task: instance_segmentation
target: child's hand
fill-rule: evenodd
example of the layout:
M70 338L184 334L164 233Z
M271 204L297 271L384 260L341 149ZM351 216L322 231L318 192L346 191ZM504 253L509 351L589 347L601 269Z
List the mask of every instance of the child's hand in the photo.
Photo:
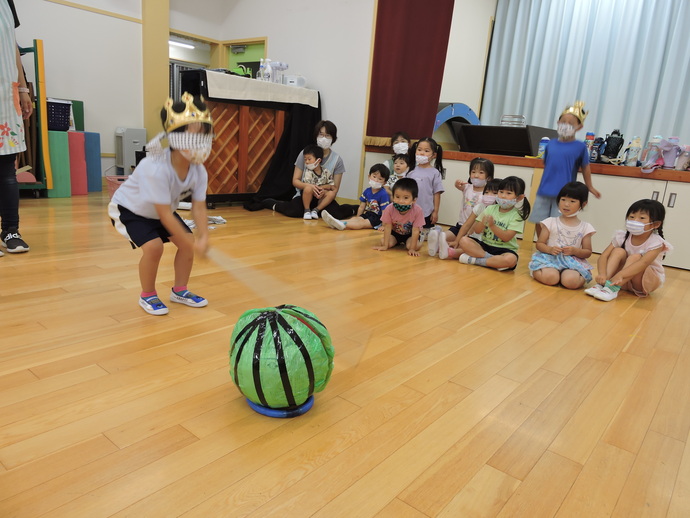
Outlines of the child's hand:
M576 247L570 246L565 246L560 249L562 254L567 256L571 256L575 254L576 250L577 250Z
M607 278L605 274L602 274L598 273L595 278L597 284L601 285L603 286L607 280Z
M481 220L484 224L486 228L487 228L491 227L494 223L494 219L493 217L489 215L484 219Z
M464 190L464 188L467 184L468 183L461 180L456 180L454 184L455 188L459 190Z
M418 257L420 254L418 250L413 249L409 249L408 251L408 255L411 256Z
M371 248L374 250L381 251L385 251L389 248L383 245L378 245L380 246L375 246Z
M619 273L615 275L610 279L610 283L617 286L621 286L623 285L625 281L623 277Z
M200 236L195 239L194 243L194 247L195 255L201 257L205 257L209 248L209 244L208 235Z
M552 255L558 255L562 253L563 253L563 249L560 247L555 246L551 246L550 248L549 246L549 251L548 253Z

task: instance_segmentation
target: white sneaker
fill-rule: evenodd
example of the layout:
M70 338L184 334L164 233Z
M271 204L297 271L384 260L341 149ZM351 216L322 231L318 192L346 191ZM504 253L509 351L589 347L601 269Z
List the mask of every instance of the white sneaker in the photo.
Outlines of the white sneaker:
M439 241L438 250L438 255L440 259L444 260L448 258L449 247L447 242L447 238L444 232L441 232Z
M616 286L617 289L614 290L607 286L605 286L597 293L593 295L596 299L604 301L610 301L614 300L617 296L620 289Z
M304 214L303 219L306 220L311 220L312 218L312 216L311 211L305 211Z
M321 212L321 216L324 222L330 227L339 230L345 230L345 223L335 218L328 212L328 211L324 210Z
M178 293L171 291L170 297L170 301L186 305L192 307L204 307L208 305L208 301L202 297L194 294L187 290Z
M145 298L140 297L139 301L139 305L148 313L152 315L164 315L169 312L168 308L162 302L157 295L153 295Z
M465 253L462 253L459 258L459 262L465 264L475 264L476 258L473 257Z
M584 290L584 293L591 296L595 296L596 293L600 292L603 287L603 286L599 284L595 284L589 288Z
M428 245L427 249L429 257L435 257L439 251L439 238L441 234L440 232L436 231L436 229L432 229L428 235Z
M319 216L317 210L315 210L315 209L311 211L311 219L314 220L318 220L319 218Z

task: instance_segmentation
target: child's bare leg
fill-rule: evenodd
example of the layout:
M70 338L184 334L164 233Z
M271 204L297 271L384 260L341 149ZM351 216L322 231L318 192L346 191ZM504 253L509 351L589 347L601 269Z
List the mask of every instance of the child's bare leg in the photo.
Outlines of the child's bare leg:
M560 281L561 276L559 271L554 268L543 268L533 272L533 278L539 282L546 285L553 286L557 285Z
M560 281L563 286L568 289L578 289L582 287L585 283L585 279L580 273L575 270L571 269L566 269L561 272L560 277Z
M141 246L142 254L139 265L139 273L142 292L150 293L156 291L155 287L158 267L164 250L163 242L159 237L148 242Z
M313 198L313 185L306 185L302 192L302 199L304 210L305 212L310 210L311 202Z
M174 268L175 276L174 287L186 286L188 284L193 264L194 256L194 238L192 233L186 233L181 236L171 237L170 239L177 248L177 250L174 261Z
M638 292L643 292L650 293L645 289L643 281L645 274L649 268L646 269L629 279L623 279L626 281L630 281L633 288L635 290ZM629 266L640 260L643 257L639 254L631 254L627 259L623 267L624 268Z
M315 209L315 210L320 211L322 210L332 203L336 196L336 190L332 190L330 191L326 191L323 197L319 201Z
M622 248L614 248L609 256L608 260L606 264L606 275L607 279L610 279L623 268L625 263L627 259L627 252Z
M486 265L492 268L499 269L513 268L517 263L517 256L511 253L504 253L504 254L492 256L487 259Z
M345 221L346 225L345 229L355 230L362 229L369 229L373 228L370 221L366 219L359 216L356 216Z
M459 244L463 251L468 255L478 258L482 258L487 254L478 242L466 236L461 238Z

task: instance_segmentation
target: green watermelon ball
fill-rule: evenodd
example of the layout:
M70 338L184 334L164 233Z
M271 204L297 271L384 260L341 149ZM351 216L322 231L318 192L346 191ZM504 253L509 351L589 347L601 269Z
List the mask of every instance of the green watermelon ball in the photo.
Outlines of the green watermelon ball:
M230 348L230 373L234 382L245 397L258 405L276 409L291 408L304 404L312 394L323 390L328 382L333 368L334 349L328 331L313 313L301 307L289 305L252 309L241 315L233 330Z

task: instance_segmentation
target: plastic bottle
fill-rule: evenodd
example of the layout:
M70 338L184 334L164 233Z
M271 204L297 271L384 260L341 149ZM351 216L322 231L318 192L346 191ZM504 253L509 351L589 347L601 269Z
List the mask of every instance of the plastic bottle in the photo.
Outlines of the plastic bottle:
M675 169L681 171L690 170L690 145L685 146L684 150L678 157L675 164Z
M641 150L641 138L638 136L634 136L626 151L626 156L625 160L624 165L631 167L637 167L640 154Z
M592 153L591 152L595 138L595 133L593 132L587 132L586 134L585 141L586 146L587 144L588 152Z
M537 156L538 158L542 158L544 154L546 147L550 140L548 137L542 137L539 143Z
M648 142L646 146L642 151L640 158L640 162L644 163L646 160L649 152L652 148L657 147L663 138L663 136L657 135L652 137L652 139Z
M271 82L273 81L273 71L271 65L271 60L267 58L265 61L264 74L264 81Z
M261 58L260 61L260 65L256 77L257 80L262 81L264 80L264 71L265 67L263 58Z

